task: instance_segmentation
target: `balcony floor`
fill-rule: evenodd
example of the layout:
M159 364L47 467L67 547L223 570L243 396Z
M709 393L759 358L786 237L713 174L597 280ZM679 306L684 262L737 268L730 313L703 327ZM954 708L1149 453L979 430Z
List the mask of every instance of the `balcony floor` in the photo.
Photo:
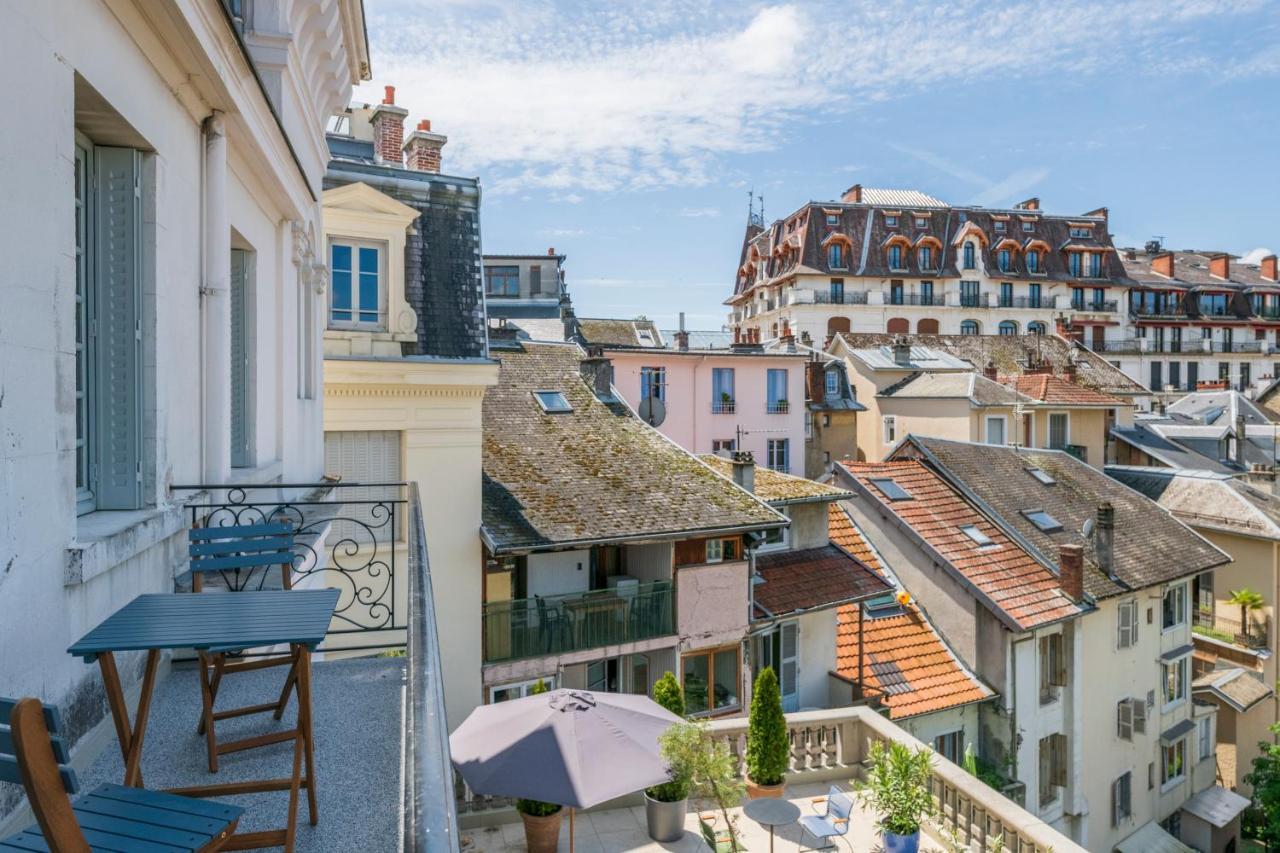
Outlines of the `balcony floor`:
M619 853L627 851L694 853L708 849L700 837L696 813L691 811L687 818L685 836L679 841L661 844L650 839L647 833L644 806L583 813L575 817L576 853ZM517 821L496 826L462 831L464 840L469 837L473 844L463 850L479 853L513 853L526 850L522 824ZM881 849L873 815L855 805L848 835L836 841L836 851L877 851ZM769 850L769 831L745 817L740 808L730 810L730 818L735 822L745 847L753 853L764 853ZM810 798L826 794L831 783L790 784L787 789L788 798L800 808L802 814L813 814ZM800 829L798 823L776 829L774 851L799 851ZM920 850L941 853L944 849L927 836L922 836ZM558 850L569 851L567 817L562 823ZM849 791L850 785L841 783L840 788Z
M399 849L404 658L363 658L343 661L316 661L313 666L313 700L319 825L313 827L308 823L305 792L300 798L296 848L299 853L330 851L393 851ZM178 668L156 686L143 752L143 775L146 786L152 789L253 779L287 777L291 771L292 742L219 756L219 773L208 774L204 738L195 734L200 704L199 682L194 668ZM278 695L286 669L279 667L236 674L223 681L218 704L219 708L261 703ZM289 795L287 791L222 798L247 809L238 829L243 832L283 827ZM221 721L217 729L220 741L279 730L292 724L297 709L295 700L279 724L268 713ZM124 769L115 737L80 779L87 790L103 782L120 783Z

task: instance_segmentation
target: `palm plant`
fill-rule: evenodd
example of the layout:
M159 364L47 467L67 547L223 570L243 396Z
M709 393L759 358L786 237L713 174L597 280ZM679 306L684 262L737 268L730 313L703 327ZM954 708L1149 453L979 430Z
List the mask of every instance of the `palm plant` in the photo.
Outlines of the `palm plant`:
M1231 591L1229 603L1240 607L1240 632L1245 635L1250 634L1248 618L1248 612L1260 609L1265 606L1266 602L1263 595L1246 587Z

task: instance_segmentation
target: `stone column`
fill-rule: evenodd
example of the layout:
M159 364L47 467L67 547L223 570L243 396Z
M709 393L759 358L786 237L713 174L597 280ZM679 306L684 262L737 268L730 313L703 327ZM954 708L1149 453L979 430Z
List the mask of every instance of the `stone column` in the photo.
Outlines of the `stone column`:
M204 339L204 446L203 475L206 483L226 483L230 473L230 247L230 232L226 196L227 174L227 146L222 112L216 111L205 121L204 138L205 171L203 209L205 242L202 296L202 316Z

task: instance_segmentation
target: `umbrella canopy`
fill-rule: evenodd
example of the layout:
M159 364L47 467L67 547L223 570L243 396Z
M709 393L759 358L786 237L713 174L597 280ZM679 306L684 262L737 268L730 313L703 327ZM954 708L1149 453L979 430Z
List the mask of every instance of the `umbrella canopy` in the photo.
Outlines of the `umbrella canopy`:
M659 754L658 737L681 719L644 696L562 689L477 708L449 738L453 762L472 790L485 795L533 799L583 809L668 780L666 766Z

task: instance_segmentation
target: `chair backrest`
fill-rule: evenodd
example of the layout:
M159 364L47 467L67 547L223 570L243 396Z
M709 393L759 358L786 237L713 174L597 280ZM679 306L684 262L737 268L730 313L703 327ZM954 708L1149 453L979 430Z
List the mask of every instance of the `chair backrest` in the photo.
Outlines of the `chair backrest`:
M277 565L293 565L294 527L289 523L268 522L254 525L194 527L189 530L189 545L190 567L193 575L216 571L249 570Z
M69 757L65 742L57 733L61 728L59 715L55 707L43 705L36 699L29 697L16 700L0 698L0 781L22 784L50 849L61 851L88 851L89 847L79 827L68 795L79 790L79 784L74 770L66 765Z
M848 820L854 804L853 799L849 794L841 791L833 785L828 792L828 817Z

